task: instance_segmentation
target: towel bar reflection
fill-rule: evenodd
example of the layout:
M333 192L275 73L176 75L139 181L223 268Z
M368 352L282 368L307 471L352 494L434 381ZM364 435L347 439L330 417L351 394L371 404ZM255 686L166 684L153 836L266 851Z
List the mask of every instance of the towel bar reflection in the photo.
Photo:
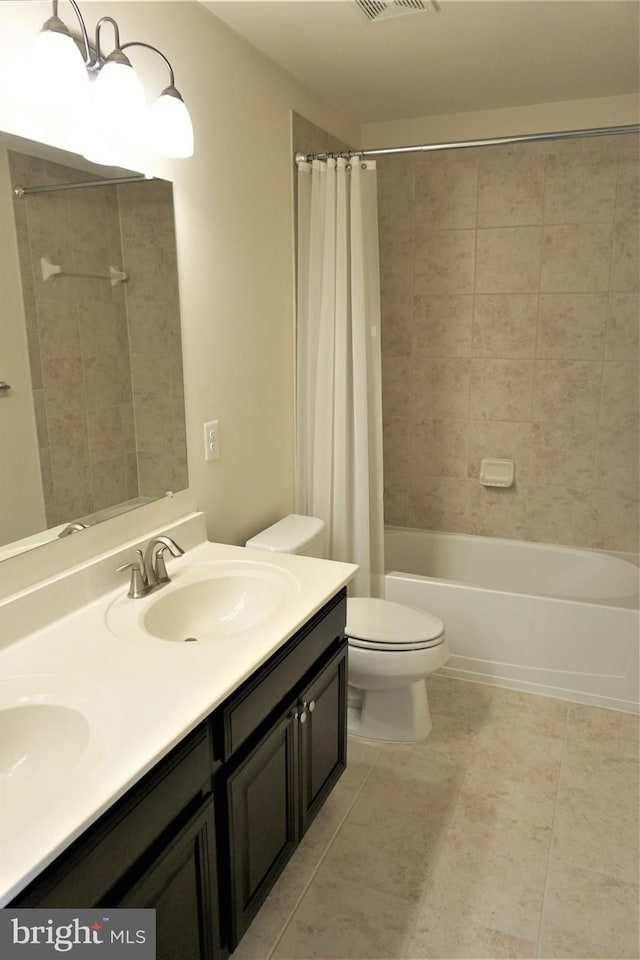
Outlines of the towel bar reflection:
M64 271L60 265L54 264L46 257L40 259L42 278L45 283L55 276L62 276L93 279L107 279L111 281L111 287L128 280L128 274L111 265L108 274L98 274L80 273Z

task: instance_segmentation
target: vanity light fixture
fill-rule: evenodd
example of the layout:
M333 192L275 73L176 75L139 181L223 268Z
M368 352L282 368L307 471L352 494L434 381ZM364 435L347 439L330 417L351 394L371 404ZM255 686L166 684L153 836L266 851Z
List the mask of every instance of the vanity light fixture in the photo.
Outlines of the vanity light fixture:
M165 157L186 158L193 154L193 128L189 113L176 87L172 65L160 50L148 43L140 41L120 42L119 27L113 18L105 16L98 20L95 30L95 44L90 43L86 26L76 0L69 0L79 23L81 36L77 41L58 15L58 0L52 0L53 14L42 27L31 54L29 66L49 100L54 100L78 120L82 120L85 155L92 160L110 163L133 145ZM142 84L124 50L139 46L152 51L162 59L169 71L169 83L149 110ZM107 57L102 53L101 34L105 24L110 24L114 33L114 49Z

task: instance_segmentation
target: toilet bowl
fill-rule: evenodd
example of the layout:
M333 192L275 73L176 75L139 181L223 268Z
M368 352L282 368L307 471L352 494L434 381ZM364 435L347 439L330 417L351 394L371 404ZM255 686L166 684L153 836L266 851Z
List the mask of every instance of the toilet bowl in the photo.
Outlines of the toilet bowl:
M352 735L368 739L412 742L427 738L432 726L425 677L445 663L449 655L443 622L428 612L378 598L349 598L347 602L347 622L345 632L348 642L348 731ZM324 523L317 518L291 514L247 541L247 548L324 557Z

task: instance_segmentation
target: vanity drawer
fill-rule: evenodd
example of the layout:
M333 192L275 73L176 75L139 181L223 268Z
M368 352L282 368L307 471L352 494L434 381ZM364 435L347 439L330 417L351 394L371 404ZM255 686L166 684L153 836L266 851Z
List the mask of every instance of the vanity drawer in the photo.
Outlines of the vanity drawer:
M346 590L343 589L279 650L215 712L213 719L215 759L227 760L236 749L242 745L276 707L289 695L314 665L335 643L343 639L346 620Z
M212 768L209 724L201 725L137 784L12 902L17 905L32 907L91 907L99 904L134 866L171 824L179 824L181 815L190 815L192 806L210 791Z

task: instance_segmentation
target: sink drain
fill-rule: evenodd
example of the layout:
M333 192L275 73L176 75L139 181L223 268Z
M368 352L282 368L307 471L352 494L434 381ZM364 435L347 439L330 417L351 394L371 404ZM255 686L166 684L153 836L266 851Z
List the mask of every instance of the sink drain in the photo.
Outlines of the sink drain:
M198 638L194 637L188 637L184 639L184 642L197 642L198 640Z

